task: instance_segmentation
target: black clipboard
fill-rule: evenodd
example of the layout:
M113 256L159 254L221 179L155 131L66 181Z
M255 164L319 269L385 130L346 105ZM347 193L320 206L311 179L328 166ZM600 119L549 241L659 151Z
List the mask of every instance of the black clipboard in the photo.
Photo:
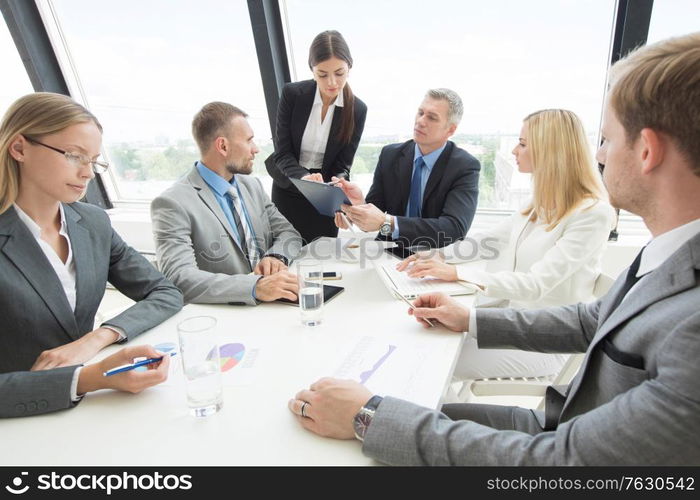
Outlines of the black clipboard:
M307 200L312 204L319 214L331 217L335 217L335 212L339 211L341 204L351 205L352 204L347 198L344 192L339 187L317 182L300 179L291 178L289 179Z
M324 304L325 304L345 290L345 288L343 287L331 285L325 285L324 283L323 288L324 300ZM299 305L298 301L293 301L284 298L280 298L275 301L289 305L296 306Z

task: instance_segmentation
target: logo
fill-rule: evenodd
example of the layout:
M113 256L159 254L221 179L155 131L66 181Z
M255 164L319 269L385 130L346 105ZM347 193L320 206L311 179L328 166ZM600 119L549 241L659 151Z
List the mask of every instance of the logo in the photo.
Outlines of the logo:
M13 479L12 482L13 487L9 485L5 486L6 490L11 493L16 495L23 494L29 489L29 485L21 487L23 481L22 477L18 476ZM21 472L21 476L27 476L29 472Z

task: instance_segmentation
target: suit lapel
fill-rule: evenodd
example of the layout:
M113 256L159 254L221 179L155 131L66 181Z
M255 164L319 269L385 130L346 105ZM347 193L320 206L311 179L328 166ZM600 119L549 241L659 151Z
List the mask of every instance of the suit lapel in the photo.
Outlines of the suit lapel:
M19 219L13 207L0 215L0 233L9 236L1 250L5 255L25 277L27 281L41 298L64 330L71 341L79 337L78 327L74 315L58 277L28 228Z
M602 320L600 327L593 340L592 345L599 343L602 339L626 321L633 317L650 305L670 296L695 286L694 266L689 245L684 245L666 262L646 276L640 286L631 292L631 296L620 304L614 310L610 310L613 301L620 292L625 280L626 272L623 272L614 285L601 306L601 314Z
M694 269L700 268L700 258L694 258L692 248L700 244L700 235L693 238L679 249L665 262L647 276L637 289L632 291L633 295L623 302L615 309L611 311L611 307L623 287L627 270L623 271L611 289L605 296L601 305L598 330L587 351L583 364L579 373L572 383L562 415L578 390L590 363L591 356L599 343L608 335L616 331L619 326L651 305L659 301L688 289L697 286Z
M298 157L300 155L302 138L311 112L316 90L316 85L315 81L311 80L308 86L300 90L295 107L294 118L294 122L292 127L294 147Z
M425 214L425 200L427 200L431 194L438 186L445 172L454 147L454 142L448 141L445 148L438 158L431 171L424 193L422 203L422 213Z
M70 206L64 205L64 209L66 220L67 230L70 240L75 268L76 276L76 300L75 317L78 318L84 317L81 314L83 306L90 302L90 298L96 292L91 286L95 280L94 272L95 266L94 254L90 239L88 230L79 223L82 217Z
M526 216L521 216L521 220L518 221L518 224L514 225L513 231L512 231L510 236L512 244L507 245L508 251L512 251L512 271L516 271L517 261L517 254L519 245L522 244L521 237L530 219L530 215Z
M188 176L188 181L192 184L201 200L212 212L216 217L224 229L237 247L238 245L237 240L229 223L214 195L209 187L199 174L195 166Z
M412 140L407 142L398 158L396 168L396 185L399 189L399 204L396 210L397 215L403 216L406 212L407 205L410 194L410 190L412 175L415 143ZM391 212L391 208L387 207L387 210Z

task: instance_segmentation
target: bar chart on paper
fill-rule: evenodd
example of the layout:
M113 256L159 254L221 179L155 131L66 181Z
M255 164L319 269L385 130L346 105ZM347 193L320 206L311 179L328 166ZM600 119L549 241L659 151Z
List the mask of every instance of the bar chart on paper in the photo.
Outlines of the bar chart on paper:
M366 386L372 391L400 396L410 396L412 389L420 379L423 366L430 353L431 348L429 344L418 342L407 342L403 343L382 341L370 336L363 336L349 347L346 354L333 374L334 377L354 380Z

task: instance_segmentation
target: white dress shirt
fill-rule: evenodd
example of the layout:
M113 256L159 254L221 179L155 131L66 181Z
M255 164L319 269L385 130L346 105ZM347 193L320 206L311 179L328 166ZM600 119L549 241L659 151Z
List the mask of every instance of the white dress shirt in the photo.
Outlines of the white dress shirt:
M326 149L331 126L334 115L334 111L336 107L343 107L344 102L342 90L328 109L324 120L321 116L323 104L319 89L317 84L315 96L311 111L302 137L299 164L308 169L321 169Z

